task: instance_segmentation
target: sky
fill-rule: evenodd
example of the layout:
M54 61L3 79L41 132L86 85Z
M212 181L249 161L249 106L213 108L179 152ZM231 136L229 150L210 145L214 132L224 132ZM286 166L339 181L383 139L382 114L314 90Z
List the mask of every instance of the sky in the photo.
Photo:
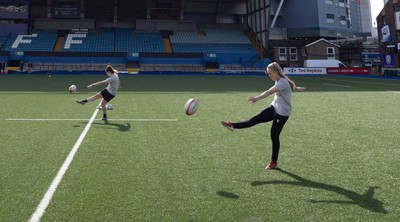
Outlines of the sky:
M376 18L380 12L383 8L384 2L384 0L370 0L372 17L373 25L374 26L376 26L376 21L375 23Z

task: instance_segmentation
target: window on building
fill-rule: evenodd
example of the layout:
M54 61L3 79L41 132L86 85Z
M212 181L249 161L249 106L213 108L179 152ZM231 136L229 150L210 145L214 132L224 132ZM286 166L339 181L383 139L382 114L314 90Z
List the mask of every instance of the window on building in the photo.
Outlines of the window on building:
M340 24L342 25L346 25L347 24L347 20L346 16L340 16Z
M292 47L289 49L290 55L290 61L298 61L297 50L297 48Z
M344 7L345 7L345 0L339 0L339 6Z
M304 47L303 46L302 51L303 56L306 56L307 54L307 49L308 48Z
M329 5L333 5L333 0L325 0L325 3Z
M335 22L334 18L334 14L326 14L326 22L331 24Z
M327 59L335 59L335 48L333 47L327 47Z
M399 11L399 8L398 3L393 3L393 9L395 12Z
M279 61L287 61L286 50L286 48L279 48Z

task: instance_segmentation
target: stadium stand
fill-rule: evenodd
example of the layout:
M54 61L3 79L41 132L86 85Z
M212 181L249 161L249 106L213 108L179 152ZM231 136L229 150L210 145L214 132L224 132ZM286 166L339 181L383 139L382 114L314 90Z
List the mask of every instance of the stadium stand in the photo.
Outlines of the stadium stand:
M199 72L204 72L206 71L205 67L201 64L143 64L140 70L146 72L152 72L156 71L167 72L186 72L190 73Z
M30 35L11 35L7 40L3 46L1 51L52 51L57 38L57 34L54 32L48 32L43 31L39 32L36 32Z
M162 36L159 32L135 32L131 29L102 29L98 32L92 31L73 31L65 37L61 51L80 52L165 52ZM247 52L256 52L248 38L238 29L224 29L212 28L197 32L175 32L170 38L174 52L190 52L213 53L223 53L232 52L236 53ZM2 51L52 51L58 36L55 32L42 32L33 33L32 35L13 35L9 37L0 37L0 46L3 45ZM19 38L23 38L23 42L15 45L15 42Z
M3 45L4 45L8 38L8 36L0 36L0 49L2 49Z
M176 32L172 35L170 37L174 52L190 52L213 53L227 53L231 52L236 53L242 53L244 52L255 53L256 51L249 40L240 29L209 28L198 32Z
M75 31L67 35L64 41L61 51L68 52L137 52L135 53L144 52L165 52L162 40L162 37L159 32L135 32L131 29L103 29L99 32L87 31Z
M162 36L159 32L133 32L132 29L117 29L116 31L115 48L115 52L137 52L135 53L144 52L165 52Z
M97 30L79 29L73 29L66 33L58 33L54 31L37 31L30 35L13 35L0 38L1 51L17 52L23 52L23 60L34 63L34 70L46 71L63 70L88 71L103 70L104 64L112 64L120 70L138 68L144 71L164 71L203 72L207 69L215 69L219 67L223 70L237 70L250 66L259 60L258 54L247 36L243 33L242 29L234 28L203 28L196 31L177 31L164 33L160 31L136 31L126 28L105 28ZM173 52L166 52L165 40L169 40ZM198 54L195 58L188 56L193 53ZM22 58L14 55L15 60ZM137 64L137 66L128 66L128 64ZM145 53L149 56L141 56Z
M102 29L97 32L93 31L81 32L73 32L67 35L64 41L63 48L62 46L61 51L68 52L114 52L115 32L111 29Z
M259 14L253 10L261 10L266 15L269 8L249 9L245 0L228 0L224 1L214 0L191 0L187 1L155 0L148 1L112 0L51 0L17 0L28 4L25 12L16 12L2 15L10 22L2 25L0 41L0 55L6 58L7 64L18 72L20 62L33 63L35 70L53 71L78 70L76 71L93 70L103 71L103 66L107 64L118 66L120 70L125 70L133 73L141 70L194 72L200 71L253 69L264 53L255 33L252 29L253 25L243 15L254 17ZM7 4L13 5L15 1L5 0ZM230 3L234 3L232 9Z
M108 63L77 63L59 62L55 63L51 62L33 62L33 66L35 70L46 71L60 70L71 71L69 72L75 71L79 71L83 72L88 71L99 71L104 70L105 64L109 64ZM116 69L122 71L126 69L125 65L119 64L110 64L111 65Z

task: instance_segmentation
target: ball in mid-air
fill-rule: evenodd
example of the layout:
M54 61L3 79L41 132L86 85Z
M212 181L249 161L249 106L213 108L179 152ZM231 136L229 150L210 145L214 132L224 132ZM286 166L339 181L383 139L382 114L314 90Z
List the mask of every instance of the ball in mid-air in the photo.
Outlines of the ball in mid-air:
M185 114L187 115L191 115L195 113L197 111L198 107L198 101L196 99L192 98L190 99L186 102L186 103L184 107Z
M75 93L77 89L76 85L71 85L68 89L69 92L71 93Z

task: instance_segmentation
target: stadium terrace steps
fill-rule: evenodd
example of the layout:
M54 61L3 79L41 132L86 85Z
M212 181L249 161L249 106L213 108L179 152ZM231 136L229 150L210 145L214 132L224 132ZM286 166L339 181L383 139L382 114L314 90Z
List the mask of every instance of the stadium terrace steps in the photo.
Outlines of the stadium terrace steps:
M254 36L252 36L249 32L245 32L245 34L248 38L252 44L252 45L256 51L257 51L260 56L261 59L265 57L263 51L262 52L262 47L259 41L256 40Z
M165 51L168 53L172 53L173 51L172 45L169 38L168 37L164 37L166 38L163 38L164 48L165 46Z
M58 37L53 50L55 52L60 52L63 46L63 43L65 38L62 36L60 36Z

